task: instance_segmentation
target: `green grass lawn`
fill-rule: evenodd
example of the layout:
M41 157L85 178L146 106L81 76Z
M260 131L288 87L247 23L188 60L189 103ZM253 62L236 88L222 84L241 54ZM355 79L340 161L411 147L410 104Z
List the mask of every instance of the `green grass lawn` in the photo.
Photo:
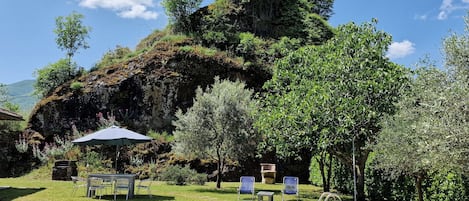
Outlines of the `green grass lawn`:
M98 198L93 199L85 197L85 188L80 189L72 196L73 186L72 181L53 181L49 179L37 179L26 177L20 178L4 178L0 179L0 186L11 186L7 189L0 189L0 201L8 201L12 200L19 201L73 201L98 200ZM172 185L168 185L164 182L153 182L151 190L153 197L148 197L144 189L131 200L139 201L160 200L171 200L184 201L237 200L237 192L238 182L223 182L221 190L215 189L215 182L209 182L202 186L198 185L176 186ZM320 187L309 185L300 185L300 200L305 201L317 200L322 190ZM255 183L255 192L263 190L275 192L274 200L281 200L281 192L282 184L267 184ZM102 196L102 200L114 200L111 194L112 190L108 189L108 195ZM250 200L250 195L241 195L241 200ZM120 195L117 200L125 200L125 195ZM288 200L296 200L295 196L288 196ZM343 200L351 200L351 196L344 196Z

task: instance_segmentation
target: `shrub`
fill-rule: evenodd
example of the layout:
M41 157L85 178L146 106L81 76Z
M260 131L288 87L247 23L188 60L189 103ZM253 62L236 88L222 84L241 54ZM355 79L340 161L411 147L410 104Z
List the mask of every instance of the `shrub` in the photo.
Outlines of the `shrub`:
M70 88L74 91L82 91L80 90L84 87L83 83L79 82L73 82L70 86Z
M437 201L462 201L469 200L469 180L463 175L458 173L452 172L446 172L442 171L433 175L428 179L425 186L429 186L425 190L427 199Z
M194 52L194 48L191 46L183 46L179 48L179 50L185 53L190 53Z
M265 52L264 47L266 43L266 42L261 39L262 38L257 37L253 34L248 32L243 32L245 33L240 33L239 36L240 41L237 47L237 52L242 55L249 60L251 60L259 56L262 56Z
M207 180L207 175L202 173L198 173L193 175L192 175L190 179L190 182L191 184L204 185Z
M165 181L169 184L174 185L184 185L188 183L193 183L195 184L204 185L208 177L204 174L200 174L195 171L188 166L184 166L184 167L177 165L171 165L173 166L169 166L161 173L160 178L161 180Z

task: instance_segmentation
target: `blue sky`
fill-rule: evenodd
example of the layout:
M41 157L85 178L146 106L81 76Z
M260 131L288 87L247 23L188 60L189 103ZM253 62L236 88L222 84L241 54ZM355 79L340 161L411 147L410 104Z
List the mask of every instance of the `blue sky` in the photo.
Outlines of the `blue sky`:
M0 83L8 84L27 79L34 79L33 72L64 57L65 53L57 48L53 31L55 27L55 18L59 16L66 16L75 11L86 16L83 21L86 26L92 27L88 41L90 48L79 50L74 59L79 65L88 69L92 66L101 58L103 54L119 45L134 48L139 41L156 29L163 29L167 24L167 18L159 0L1 0L0 5L0 22L1 26L0 41ZM394 42L391 46L388 55L394 62L410 67L426 54L437 61L442 61L441 45L442 39L450 34L450 30L463 34L464 26L463 18L469 9L469 0L336 0L334 6L334 14L329 21L333 27L350 22L361 23L375 18L379 20L378 29L392 34ZM212 1L204 0L205 4Z

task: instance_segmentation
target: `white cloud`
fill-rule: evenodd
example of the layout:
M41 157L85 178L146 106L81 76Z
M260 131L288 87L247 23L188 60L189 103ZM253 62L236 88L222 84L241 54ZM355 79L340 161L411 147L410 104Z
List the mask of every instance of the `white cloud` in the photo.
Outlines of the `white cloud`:
M387 53L386 56L387 57L391 59L395 59L402 58L414 53L415 49L415 44L407 40L405 40L401 42L394 42L390 45Z
M444 20L448 18L451 13L457 10L465 10L469 8L469 0L461 0L460 2L456 3L453 2L453 0L443 0L439 10L440 10L438 17L439 20Z
M426 14L422 15L415 15L414 18L416 20L423 20L424 21L428 19L428 15Z
M149 10L155 6L152 0L80 0L79 5L83 7L90 8L94 9L99 8L107 9L115 11L120 17L127 18L141 18L149 20L157 18L159 14L155 11Z

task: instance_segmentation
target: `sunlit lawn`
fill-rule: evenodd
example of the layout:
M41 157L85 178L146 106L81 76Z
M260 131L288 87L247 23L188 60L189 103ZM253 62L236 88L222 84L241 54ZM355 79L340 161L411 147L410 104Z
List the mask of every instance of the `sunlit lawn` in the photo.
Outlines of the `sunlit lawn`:
M85 189L81 188L72 196L73 186L72 181L54 181L47 179L34 179L22 177L23 178L8 178L0 179L0 186L11 186L7 189L0 190L0 201L7 201L13 200L22 201L49 201L98 200L98 198L93 199L85 197ZM136 201L151 200L167 200L190 201L225 200L237 200L237 192L238 182L222 182L222 190L216 190L214 182L209 182L202 186L198 185L192 185L180 186L168 185L163 182L153 182L151 190L153 196L150 198L144 189L132 199ZM323 189L310 185L300 185L300 200L305 201L317 200ZM281 200L281 192L282 184L267 184L255 183L256 192L263 190L275 192L274 200ZM108 195L103 196L101 200L114 200L111 194L112 190L108 189ZM241 195L241 200L250 200L250 195ZM125 195L119 195L117 200L125 200ZM288 196L288 200L296 200L295 196ZM350 196L344 196L345 200L350 200Z

